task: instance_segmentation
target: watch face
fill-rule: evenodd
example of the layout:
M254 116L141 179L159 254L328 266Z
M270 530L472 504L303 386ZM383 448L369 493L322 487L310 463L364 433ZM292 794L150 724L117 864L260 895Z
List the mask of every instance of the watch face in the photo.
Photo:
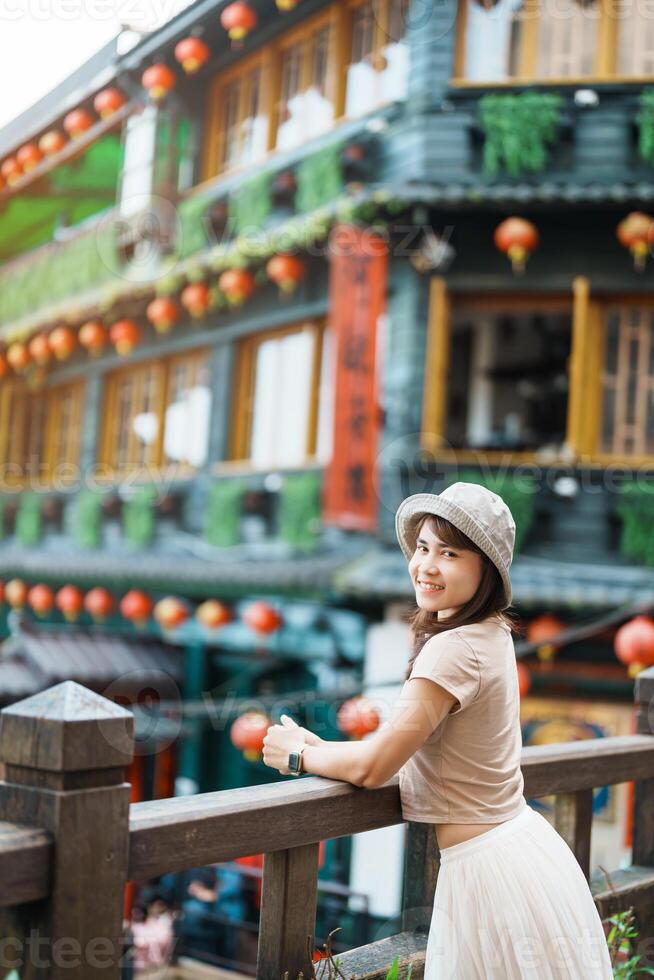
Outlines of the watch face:
M289 770L293 772L298 772L299 768L300 757L298 752L291 752L289 755L289 759L288 766Z

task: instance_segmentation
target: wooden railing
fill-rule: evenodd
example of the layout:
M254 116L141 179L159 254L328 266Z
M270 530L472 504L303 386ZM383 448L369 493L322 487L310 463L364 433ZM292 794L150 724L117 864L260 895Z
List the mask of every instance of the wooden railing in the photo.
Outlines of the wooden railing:
M265 853L257 970L260 980L294 979L300 971L309 979L315 927L319 841L402 823L397 776L375 791L317 777L130 805L124 774L133 752L131 713L70 681L0 712L0 761L5 763L5 781L0 783L0 971L1 980L20 959L24 964L21 978L119 978L122 952L122 914L125 883L256 853ZM654 691L654 668L637 678L638 734L523 749L522 759L527 799L555 795L555 822L588 877L593 787L635 781L632 866L611 873L611 884L599 877L590 884L602 918L634 905L643 942L654 936L654 712L649 713ZM339 956L343 975L383 977L396 955L421 978L440 855L432 825L408 824L401 933Z

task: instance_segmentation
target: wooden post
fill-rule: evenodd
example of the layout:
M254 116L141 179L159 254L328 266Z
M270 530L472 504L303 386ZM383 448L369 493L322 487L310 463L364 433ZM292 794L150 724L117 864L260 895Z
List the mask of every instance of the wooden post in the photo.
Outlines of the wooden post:
M555 799L554 824L557 831L569 845L582 869L588 882L590 870L590 853L592 822L592 814L593 792L591 788L570 793L558 794Z
M405 852L401 931L420 931L428 933L431 922L435 890L440 864L440 854L434 824L408 822Z
M634 782L632 853L632 865L654 868L654 776ZM635 684L635 699L637 707L636 728L638 734L654 735L654 668L650 667L638 674ZM654 906L650 905L637 910L637 927L639 931L638 952L643 958L638 966L654 966Z
M122 948L123 893L127 877L130 786L124 782L125 770L133 755L133 715L123 708L69 680L11 706L0 713L0 760L5 763L5 782L0 783L0 819L49 830L54 840L50 896L45 904L36 947L34 933L22 951L25 964L23 976L46 976L51 980L119 979Z
M318 855L319 843L305 845L264 854L262 895L256 980L282 980L288 970L288 980L295 980L301 971L306 979L312 977L312 967L317 899Z

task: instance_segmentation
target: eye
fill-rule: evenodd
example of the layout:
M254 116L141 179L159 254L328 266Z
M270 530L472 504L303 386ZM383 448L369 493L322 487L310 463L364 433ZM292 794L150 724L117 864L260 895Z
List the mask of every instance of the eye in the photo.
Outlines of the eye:
M444 553L448 555L449 556L456 557L456 553L453 552L449 550L444 550Z

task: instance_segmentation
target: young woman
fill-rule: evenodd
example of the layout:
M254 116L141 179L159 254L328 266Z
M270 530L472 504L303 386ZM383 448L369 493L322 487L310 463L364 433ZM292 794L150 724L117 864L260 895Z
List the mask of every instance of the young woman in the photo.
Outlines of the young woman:
M418 607L411 621L414 643L403 688L389 718L373 736L359 742L326 742L282 715L282 725L271 726L264 740L264 763L288 775L289 753L300 753L301 772L342 780L367 788L379 787L397 773L404 819L435 824L440 862L425 963L425 980L611 980L613 975L604 930L583 872L568 845L538 811L526 804L521 766L520 703L511 617L506 612L513 599L509 574L516 528L510 511L501 497L476 484L459 482L437 494L416 494L402 501L396 516L397 535L409 569Z

